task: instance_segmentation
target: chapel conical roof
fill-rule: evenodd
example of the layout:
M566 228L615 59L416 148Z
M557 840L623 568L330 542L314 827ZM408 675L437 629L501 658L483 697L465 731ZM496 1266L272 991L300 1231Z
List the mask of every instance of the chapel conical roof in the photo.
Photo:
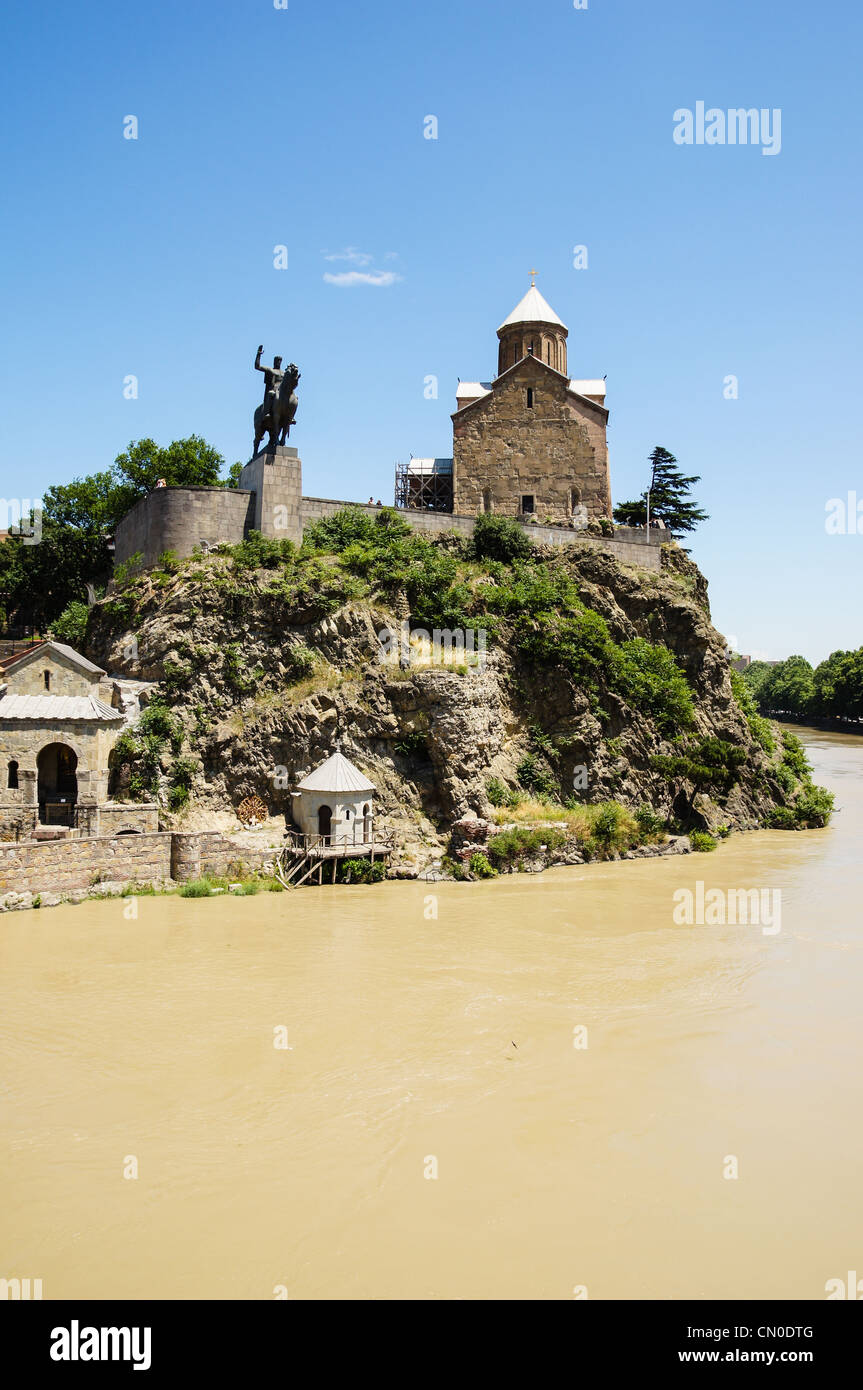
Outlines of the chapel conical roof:
M376 790L375 786L346 758L337 750L298 784L298 790L334 792L367 792Z
M532 285L522 299L500 326L499 333L505 328L524 323L542 323L556 325L566 330L566 326L545 299L536 286Z

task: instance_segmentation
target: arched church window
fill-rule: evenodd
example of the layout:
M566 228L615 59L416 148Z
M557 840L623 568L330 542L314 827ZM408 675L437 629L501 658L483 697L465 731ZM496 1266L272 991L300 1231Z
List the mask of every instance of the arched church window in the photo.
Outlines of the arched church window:
M492 497L490 488L485 488L482 495L483 509L484 513L490 513L492 510Z
M533 388L527 388L527 409L534 409L534 392Z
M49 670L45 670L43 674L44 684L44 688L47 692L50 690L51 674Z
M582 499L581 490L577 487L572 487L570 493L570 509L573 513L580 506Z
M15 760L11 760L8 765L7 786L8 789L18 789L19 784L18 777L19 763Z

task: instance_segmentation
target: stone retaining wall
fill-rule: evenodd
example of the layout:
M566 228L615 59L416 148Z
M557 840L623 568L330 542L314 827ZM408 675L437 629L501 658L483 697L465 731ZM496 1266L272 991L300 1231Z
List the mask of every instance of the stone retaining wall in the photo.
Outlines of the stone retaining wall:
M238 845L216 832L186 833L159 831L153 833L104 836L79 840L71 839L54 842L0 845L0 895L11 892L60 893L96 887L99 882L109 883L190 881L207 875L225 876L233 865L241 865L248 870L260 871L277 851L270 849L250 849Z
M243 478L252 491L213 487L156 489L132 508L118 525L115 535L115 563L119 564L140 552L145 568L155 565L163 552L170 549L180 557L188 557L200 542L238 544L251 529L260 529L264 534L299 541L306 526L352 505L374 517L382 508L339 500L300 496L301 464L294 451L283 448L276 457L260 456L244 467ZM661 569L661 544L668 534L618 527L614 537L592 537L567 527L524 524L525 531L536 544L576 545L608 552L621 563L635 565L657 572ZM398 508L398 514L417 530L432 535L453 531L462 536L472 535L476 517Z
M163 552L173 551L180 557L190 556L196 545L238 544L254 525L255 492L236 489L200 486L158 488L137 502L118 524L115 533L115 564L123 563L135 554L142 554L144 568L154 566Z
M606 551L622 564L637 565L658 573L661 568L661 543L669 538L666 532L652 532L624 527L618 527L614 538L588 536L574 529L527 524L522 527L535 544L560 545L576 545L586 548ZM433 536L452 531L466 537L473 533L476 518L445 513L405 509L394 509L415 529ZM372 517L381 511L382 507L347 503L340 500L302 497L301 516L303 528L316 521L333 515L347 506L357 506Z

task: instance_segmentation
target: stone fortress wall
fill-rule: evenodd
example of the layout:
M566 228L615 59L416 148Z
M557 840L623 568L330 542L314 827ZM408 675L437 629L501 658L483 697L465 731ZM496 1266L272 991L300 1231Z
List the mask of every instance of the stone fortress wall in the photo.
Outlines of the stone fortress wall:
M184 833L173 831L154 831L150 833L111 835L37 843L0 844L0 898L7 894L64 893L96 889L100 883L125 884L161 884L184 883L206 876L224 876L232 872L232 866L242 865L246 870L260 871L279 854L276 848L258 849L236 844L216 831Z
M201 486L177 488L158 488L137 502L118 524L115 535L115 564L123 563L135 554L142 554L145 567L151 567L164 552L171 551L182 557L190 555L197 544L212 547L221 543L235 544L250 530L255 528L255 491Z
M139 501L119 524L115 536L115 563L121 564L140 553L144 567L154 566L163 552L170 550L182 558L191 555L197 545L208 549L220 543L237 544L254 528L267 537L286 538L300 544L305 526L355 503L302 496L302 465L295 449L279 446L274 451L264 450L246 465L241 476L242 489L202 488L160 488ZM588 536L569 527L524 523L524 528L535 543L557 545L575 544L606 551L623 564L635 565L658 572L661 565L660 545L667 533L618 527L614 538ZM398 508L398 514L418 531L433 535L452 531L468 537L474 529L475 516ZM382 508L366 505L360 508L373 516Z

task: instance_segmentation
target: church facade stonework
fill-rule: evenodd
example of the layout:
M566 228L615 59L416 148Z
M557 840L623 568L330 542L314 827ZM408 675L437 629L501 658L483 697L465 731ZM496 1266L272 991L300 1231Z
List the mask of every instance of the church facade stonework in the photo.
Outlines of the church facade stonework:
M459 383L458 408L453 415L453 513L472 516L488 511L559 526L611 517L611 493L606 432L608 412L604 405L605 383L599 380L570 380L567 371L567 328L533 285L498 331L498 377L490 383Z
M529 355L499 377L488 394L460 409L453 417L453 469L454 513L473 516L490 511L513 517L534 517L546 525L565 525L585 508L588 520L612 516L606 433L607 410L594 402L573 392L566 377Z

